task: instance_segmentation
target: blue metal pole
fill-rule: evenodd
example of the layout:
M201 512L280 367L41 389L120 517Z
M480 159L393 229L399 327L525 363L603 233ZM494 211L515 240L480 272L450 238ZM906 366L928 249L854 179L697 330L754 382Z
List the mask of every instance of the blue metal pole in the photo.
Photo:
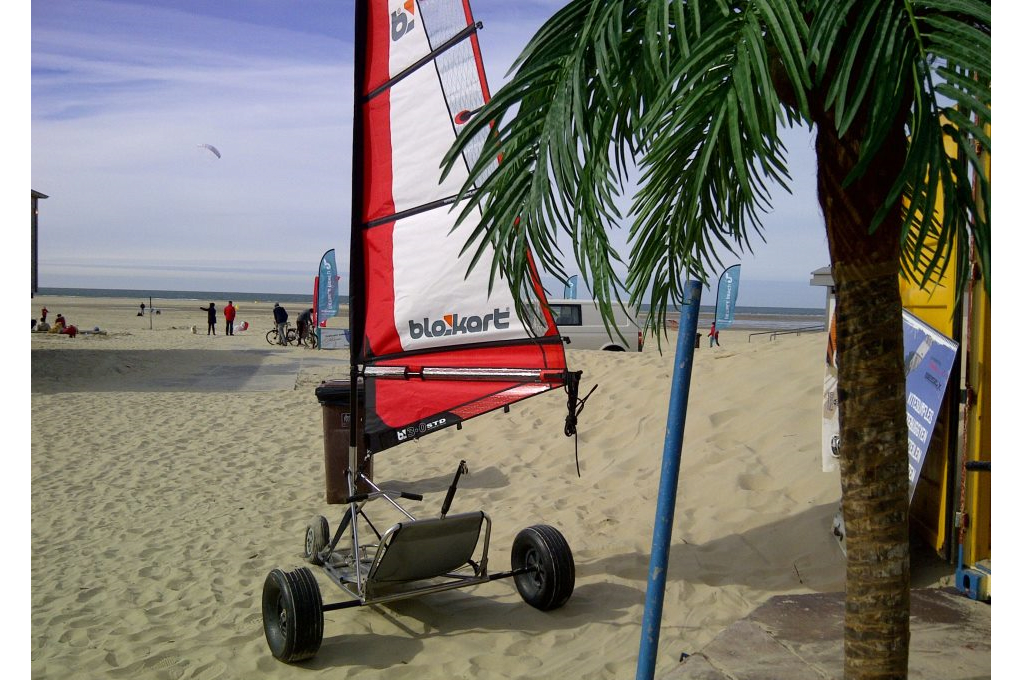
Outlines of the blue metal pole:
M653 678L659 638L666 577L679 472L683 435L693 361L702 286L698 281L688 280L684 288L684 298L676 350L676 361L671 389L660 481L645 602L640 649L636 676L637 680L649 680Z

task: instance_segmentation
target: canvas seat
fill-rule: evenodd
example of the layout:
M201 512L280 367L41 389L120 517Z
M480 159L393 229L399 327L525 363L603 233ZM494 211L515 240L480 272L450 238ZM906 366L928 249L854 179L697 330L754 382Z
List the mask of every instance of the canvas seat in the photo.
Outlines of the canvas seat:
M385 533L367 577L367 590L378 590L373 586L381 586L442 576L469 563L476 549L485 515L482 511L437 518L404 521L395 525Z

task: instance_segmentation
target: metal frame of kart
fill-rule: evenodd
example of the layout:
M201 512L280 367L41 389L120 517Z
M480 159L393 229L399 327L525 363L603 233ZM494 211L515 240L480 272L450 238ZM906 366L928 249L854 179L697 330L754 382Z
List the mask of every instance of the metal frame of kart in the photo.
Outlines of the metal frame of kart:
M369 526L374 526L362 511L366 503L376 499L384 499L412 523L427 521L418 519L395 500L392 496L421 501L422 495L381 489L361 473L358 479L371 488L372 492L350 496L348 500L349 507L331 542L317 556L326 575L354 600L322 605L324 611L376 604L459 588L472 586L533 571L536 567L531 567L492 574L487 573L488 555L492 522L489 516L481 512L481 526L479 531L484 534L482 552L478 561L469 560L457 569L405 581L409 583L426 582L422 585L385 587L379 594L368 594L369 576L380 563L385 553L380 550L381 546L387 547L392 536L396 534L402 523L393 525L377 538L376 542L361 544L357 524L351 518L361 515ZM339 553L336 547L346 530L351 530L351 548ZM468 566L473 568L472 574L461 571Z
M461 475L468 471L462 460L437 518L417 519L394 499L423 500L420 494L381 489L360 471L355 478L351 470L358 470L353 450L346 475L349 494L346 511L332 539L327 518L318 515L307 525L304 556L308 563L322 567L326 575L353 599L324 604L317 581L306 566L290 572L273 569L264 582L262 602L265 637L275 658L290 663L313 657L323 640L324 612L393 601L514 577L517 591L526 603L542 611L557 609L569 599L575 586L575 567L570 548L559 530L547 525L534 525L519 532L512 546L512 570L491 574L487 570L492 520L482 511L447 516ZM377 499L384 499L406 518L381 534L363 511L366 504ZM377 537L377 543L361 543L357 518L361 517ZM337 550L346 531L350 531L351 548ZM370 491L355 494L357 483ZM483 534L483 543L478 560L474 560Z

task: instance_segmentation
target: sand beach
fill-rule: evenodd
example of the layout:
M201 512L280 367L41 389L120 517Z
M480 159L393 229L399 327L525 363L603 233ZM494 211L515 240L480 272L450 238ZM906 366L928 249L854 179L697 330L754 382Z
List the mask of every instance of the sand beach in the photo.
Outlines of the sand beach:
M375 459L375 480L425 495L414 511L436 516L459 460L468 462L452 512L482 509L492 517L491 569L508 569L512 538L525 526L542 523L558 527L571 545L576 565L576 590L565 607L545 614L524 604L510 580L378 606L327 612L323 645L313 660L291 667L272 658L263 636L260 595L268 571L301 567L304 527L312 515L323 514L335 525L342 511L324 502L323 430L314 388L322 381L346 376L348 352L268 346L273 300L234 300L250 330L207 336L203 301L153 300L161 314L137 317L140 299L37 297L30 301L34 318L42 306L84 329L104 331L75 337L31 334L31 674L33 678L213 679L218 678L627 678L635 675L675 342L637 354L568 350L570 366L584 371L583 390L599 385L580 417L578 443L562 435L566 395L554 392L390 450ZM721 347L700 347L695 356L657 668L663 674L773 595L842 591L845 559L828 530L840 496L838 472L822 473L820 445L823 333L750 338L744 330L721 331ZM947 571L914 570L914 587L949 585ZM314 569L326 602L343 599L335 586Z

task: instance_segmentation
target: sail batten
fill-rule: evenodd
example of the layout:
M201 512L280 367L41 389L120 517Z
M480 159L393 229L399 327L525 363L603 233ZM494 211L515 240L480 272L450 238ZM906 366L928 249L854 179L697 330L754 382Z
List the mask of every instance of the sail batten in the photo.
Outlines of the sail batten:
M371 228L416 215L425 212L453 204L458 200L458 196L452 195L427 204L408 209L399 213L384 216L364 224L364 228Z
M383 93L394 85L420 68L429 64L436 58L446 51L468 38L482 25L478 23L468 27L431 52L420 59L365 96L366 102Z
M493 251L482 256L471 270L472 253L463 253L464 239L480 221L479 209L455 226L462 212L457 199L481 153L486 132L480 133L464 151L464 161L442 178L441 162L457 135L489 99L477 34L482 25L474 20L466 0L368 0L357 15L357 50L356 111L353 167L360 173L354 182L350 285L353 373L365 383L364 428L368 452L374 453L566 384L566 366L563 344L549 313L528 312L547 308L539 280L534 281L532 298L520 307L505 277L490 280Z
M544 382L560 377L542 369L528 368L523 369L483 367L475 368L453 367L432 367L428 366L413 368L406 366L373 366L365 369L364 375L372 378L411 379L423 379L499 381Z

